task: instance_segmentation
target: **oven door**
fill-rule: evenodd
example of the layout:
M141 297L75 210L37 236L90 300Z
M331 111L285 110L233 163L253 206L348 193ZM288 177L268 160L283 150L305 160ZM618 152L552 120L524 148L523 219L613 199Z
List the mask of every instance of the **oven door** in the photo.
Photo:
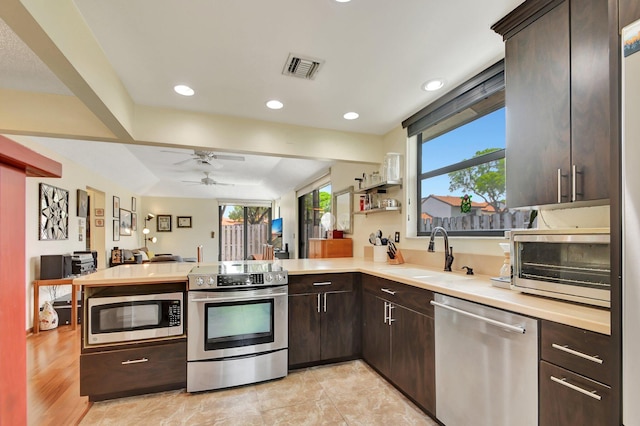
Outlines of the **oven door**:
M261 353L287 348L288 338L288 286L230 291L188 291L189 306L188 313L188 361L208 360Z

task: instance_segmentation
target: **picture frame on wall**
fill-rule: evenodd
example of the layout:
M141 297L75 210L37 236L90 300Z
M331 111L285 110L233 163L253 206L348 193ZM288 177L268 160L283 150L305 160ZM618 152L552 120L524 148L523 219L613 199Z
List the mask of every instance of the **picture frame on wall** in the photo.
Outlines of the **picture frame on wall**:
M132 211L131 216L131 227L132 231L137 231L137 213L133 213Z
M157 215L157 232L171 232L171 224L172 216L170 215Z
M88 213L88 194L85 190L77 189L77 217L86 218Z
M113 222L113 241L119 241L120 239L120 230L119 221L118 219L114 219Z
M192 226L192 217L190 216L177 216L177 227L180 228L191 228Z
M98 227L104 227L104 219L100 218L96 218L98 219L95 219L95 226Z
M119 197L115 196L113 196L113 217L115 218L119 218L120 216L120 201Z
M99 217L103 217L104 215L104 209L102 208L96 208L94 211L95 216Z
M131 211L134 212L136 211L136 206L137 204L136 199L137 198L133 197L131 199Z
M120 226L119 232L121 236L132 236L132 212L121 208L119 213L120 217L119 220Z
M39 240L65 240L69 239L69 191L64 189L43 183L39 183L39 231L38 236Z

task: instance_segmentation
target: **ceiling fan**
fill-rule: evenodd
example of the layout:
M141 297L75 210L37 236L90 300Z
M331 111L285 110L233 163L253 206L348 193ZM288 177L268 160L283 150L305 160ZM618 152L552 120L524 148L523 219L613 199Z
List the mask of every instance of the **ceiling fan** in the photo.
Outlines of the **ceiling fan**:
M209 176L209 172L204 172L205 176L204 178L203 178L199 181L183 181L181 182L190 183L194 183L201 184L207 186L217 185L220 186L233 186L233 184L225 183L218 182Z
M216 160L243 161L246 159L242 156L236 155L231 155L217 154L211 151L199 150L194 150L192 154L187 154L191 157L173 164L176 165L180 165L192 161L194 161L202 165L214 165L213 161ZM185 153L173 151L163 151L178 154L185 154Z

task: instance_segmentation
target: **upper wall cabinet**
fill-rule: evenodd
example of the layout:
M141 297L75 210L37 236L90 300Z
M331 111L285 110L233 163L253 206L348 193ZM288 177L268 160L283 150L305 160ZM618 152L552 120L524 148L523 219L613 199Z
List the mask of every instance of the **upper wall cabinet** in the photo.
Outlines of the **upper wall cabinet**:
M607 0L585 0L545 1L535 0L526 2L492 27L506 39L505 67L506 79L506 131L507 143L506 162L507 184L507 203L509 207L537 206L584 201L604 200L609 197L610 112L609 97L610 86L609 75L610 69Z

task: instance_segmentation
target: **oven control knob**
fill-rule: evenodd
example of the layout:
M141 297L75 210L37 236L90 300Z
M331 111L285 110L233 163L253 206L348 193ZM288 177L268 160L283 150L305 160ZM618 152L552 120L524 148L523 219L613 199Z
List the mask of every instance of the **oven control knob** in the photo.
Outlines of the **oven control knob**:
M264 281L267 283L269 283L273 281L273 275L270 273L265 273L264 276Z
M208 276L207 284L210 286L214 286L215 284L215 278L211 276L209 278Z
M204 283L204 278L200 276L196 277L195 281L198 286L202 286Z
M276 277L277 282L281 283L285 282L285 275L282 273L278 273L277 272Z

